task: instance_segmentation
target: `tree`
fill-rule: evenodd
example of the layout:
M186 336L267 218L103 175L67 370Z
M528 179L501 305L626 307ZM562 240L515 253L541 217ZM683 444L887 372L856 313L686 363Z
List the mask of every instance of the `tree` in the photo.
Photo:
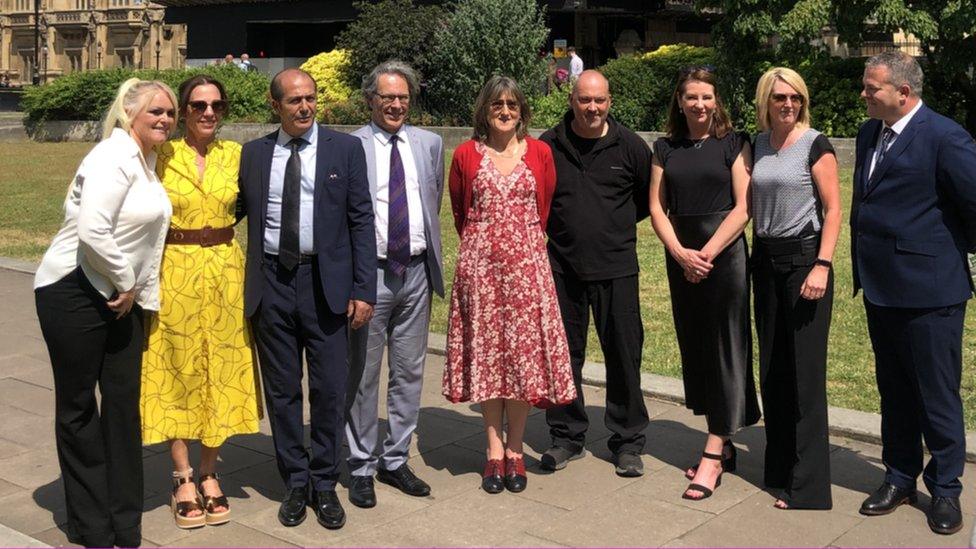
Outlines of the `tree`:
M454 5L454 9L434 35L434 48L430 55L430 109L457 122L470 123L471 107L481 87L491 75L505 75L516 79L525 95L534 96L540 93L546 70L545 61L539 56L549 32L544 21L544 9L538 6L536 0L458 0Z
M360 0L354 4L361 14L336 39L337 47L349 51L348 79L354 88L359 88L362 79L379 63L391 59L397 59L408 63L423 76L427 74L429 53L434 34L445 14L443 9L436 5L415 6L413 0L381 0L375 3Z
M919 39L926 76L925 100L942 112L962 122L972 134L976 134L976 3L966 0L699 0L699 10L718 9L725 15L713 34L723 68L731 73L733 93L742 93L746 86L742 78L751 65L771 61L796 63L822 54L824 49L821 40L823 29L836 29L840 40L856 47L873 33L903 31Z

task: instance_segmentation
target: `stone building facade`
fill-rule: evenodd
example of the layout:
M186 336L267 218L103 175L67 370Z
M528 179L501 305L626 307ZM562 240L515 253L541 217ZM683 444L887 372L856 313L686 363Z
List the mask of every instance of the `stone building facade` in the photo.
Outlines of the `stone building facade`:
M165 7L145 0L0 0L0 75L7 74L12 85L30 84L36 71L41 83L72 72L89 69L123 67L158 69L182 67L186 56L186 29L184 25L168 24L165 20ZM35 52L35 2L40 2L38 25L40 47Z

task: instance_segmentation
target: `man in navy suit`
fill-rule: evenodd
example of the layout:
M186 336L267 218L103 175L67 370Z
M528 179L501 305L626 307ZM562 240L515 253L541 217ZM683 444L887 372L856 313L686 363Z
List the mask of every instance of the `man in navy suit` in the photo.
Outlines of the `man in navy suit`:
M955 122L927 108L919 98L924 74L914 58L901 52L886 52L867 60L862 93L870 120L861 127L858 136L851 223L855 294L863 287L869 331L876 361L876 375L881 399L883 455L886 470L885 483L860 506L865 515L889 514L902 503L916 501L915 483L920 472L933 500L927 514L929 527L939 534L952 534L963 526L959 498L965 458L965 434L960 393L961 365L961 342L966 303L973 289L966 253L976 246L976 145L970 135ZM923 473L922 438L932 456Z
M373 213L367 178L365 157L359 139L316 125L316 84L310 75L298 69L287 69L274 76L271 85L272 108L281 119L281 129L243 146L239 178L241 215L249 215L244 308L254 327L278 468L288 491L277 516L284 526L296 526L305 519L307 504L312 506L321 525L334 530L345 524L345 514L335 492L344 424L347 377L347 325L356 330L370 320L376 296L376 260ZM303 433L302 350L307 361L311 433L311 456L305 449Z

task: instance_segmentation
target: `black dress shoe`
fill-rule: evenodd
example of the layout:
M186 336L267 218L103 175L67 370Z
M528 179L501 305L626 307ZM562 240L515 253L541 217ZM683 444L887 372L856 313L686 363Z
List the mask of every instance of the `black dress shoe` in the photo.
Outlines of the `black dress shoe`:
M936 533L946 535L950 535L957 532L962 528L963 524L960 502L958 497L942 497L938 496L932 498L931 505L927 513L927 518L928 524L931 530Z
M353 476L349 488L349 499L352 504L361 508L373 508L376 504L376 496L374 488L374 480L372 476Z
M338 529L344 526L346 520L346 516L334 489L324 491L315 491L315 499L313 503L313 507L319 523L324 527L328 529Z
M385 483L397 488L405 494L417 497L424 497L430 495L430 486L416 476L406 463L405 463L395 470L387 470L380 468L377 472L376 477L378 481Z
M905 503L915 503L917 500L917 494L915 489L906 489L897 487L887 482L885 482L872 494L862 503L860 510L861 514L872 516L888 514L892 512L899 506Z
M302 487L300 488L290 488L287 493L279 508L278 514L278 518L281 524L287 527L293 527L302 523L306 519L307 496L307 488Z

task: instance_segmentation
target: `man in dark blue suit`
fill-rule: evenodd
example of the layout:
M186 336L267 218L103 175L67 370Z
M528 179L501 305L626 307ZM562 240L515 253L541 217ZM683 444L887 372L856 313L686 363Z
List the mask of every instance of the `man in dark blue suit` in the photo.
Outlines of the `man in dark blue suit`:
M346 516L335 493L344 423L347 376L347 325L356 330L370 319L376 296L376 263L374 223L364 155L359 139L321 127L315 123L316 84L310 75L295 68L279 72L271 82L272 107L281 119L281 129L243 146L239 178L241 215L249 214L244 306L255 332L278 468L288 491L277 516L284 526L296 526L305 519L307 504L313 506L319 522L328 529L342 528ZM311 453L306 452L303 434L302 350L307 361L311 433Z
M927 515L931 530L948 535L961 529L962 517L959 500L965 457L965 434L960 390L961 368L961 342L966 303L972 297L973 287L966 254L976 246L976 143L960 125L923 105L919 96L924 75L915 58L900 52L887 52L867 60L862 91L870 118L858 133L851 224L855 294L863 287L868 326L876 362L876 376L881 397L883 458L886 469L885 483L861 505L861 514L872 515L890 514L899 504L916 501L915 483L920 472L933 500ZM932 456L923 472L922 438Z

